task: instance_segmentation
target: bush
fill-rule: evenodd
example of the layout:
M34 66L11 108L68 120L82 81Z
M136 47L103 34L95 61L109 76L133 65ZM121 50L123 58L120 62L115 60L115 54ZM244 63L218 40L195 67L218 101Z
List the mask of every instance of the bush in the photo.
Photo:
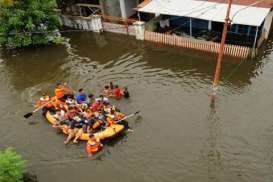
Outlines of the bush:
M60 24L58 15L55 9L57 5L55 0L0 0L0 45L10 48L23 47L48 44L53 43L59 42L61 37L59 31Z
M24 173L26 167L26 163L19 154L16 153L13 149L9 148L3 151L0 151L0 181L3 182L21 182L23 177L23 173Z

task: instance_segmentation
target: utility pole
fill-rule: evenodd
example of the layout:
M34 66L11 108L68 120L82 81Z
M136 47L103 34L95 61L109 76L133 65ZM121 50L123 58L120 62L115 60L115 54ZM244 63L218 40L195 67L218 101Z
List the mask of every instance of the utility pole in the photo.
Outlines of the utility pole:
M230 17L229 19L230 14L231 4L232 4L232 0L228 0L228 6L225 19L222 35L221 40L220 48L219 48L217 60L215 74L214 76L213 87L212 95L211 100L213 105L214 103L216 98L216 94L218 89L219 79L220 81L221 68L221 64L223 56L225 43L226 39L228 26L230 22Z

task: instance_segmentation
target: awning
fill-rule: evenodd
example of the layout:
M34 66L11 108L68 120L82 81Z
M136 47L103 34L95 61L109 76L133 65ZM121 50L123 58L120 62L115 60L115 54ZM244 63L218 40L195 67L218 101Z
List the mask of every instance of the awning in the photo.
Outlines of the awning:
M228 4L223 3L211 2L206 1L190 0L152 0L144 6L138 9L137 11L149 13L169 15L176 16L181 16L201 19L211 21L224 22L225 17ZM232 4L231 9L230 16L233 24L237 24L255 26L260 26L269 12L271 8L251 7L242 5L238 5Z

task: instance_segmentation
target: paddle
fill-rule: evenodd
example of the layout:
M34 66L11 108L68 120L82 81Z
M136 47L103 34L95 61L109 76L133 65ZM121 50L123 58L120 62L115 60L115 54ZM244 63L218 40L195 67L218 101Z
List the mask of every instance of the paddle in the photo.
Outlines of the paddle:
M35 109L35 110L24 115L24 116L26 119L32 116L33 114L41 109L48 104L54 101L56 99L53 99L51 100ZM67 83L65 83L63 84L64 88L67 87L65 88L73 92L74 94L75 92L75 90L67 85Z
M23 116L26 118L26 119L30 117L36 112L43 108L45 106L54 101L54 99L51 100L44 104L40 106L31 112L28 113Z
M139 113L141 112L139 111L136 112L126 116L125 117L121 119L116 122L118 124L122 121L132 117L138 114Z

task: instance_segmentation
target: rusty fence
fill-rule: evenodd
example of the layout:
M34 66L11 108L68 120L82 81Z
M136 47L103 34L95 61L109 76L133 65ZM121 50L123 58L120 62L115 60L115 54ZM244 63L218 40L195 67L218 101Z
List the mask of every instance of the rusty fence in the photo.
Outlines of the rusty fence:
M211 41L200 40L189 38L172 35L160 33L155 32L145 31L145 40L157 43L160 43L168 45L198 50L213 53L218 53L219 47L220 47L220 43L210 42ZM251 48L242 46L233 45L227 44L225 47L224 51L224 55L236 57L245 58L249 57L251 52Z

